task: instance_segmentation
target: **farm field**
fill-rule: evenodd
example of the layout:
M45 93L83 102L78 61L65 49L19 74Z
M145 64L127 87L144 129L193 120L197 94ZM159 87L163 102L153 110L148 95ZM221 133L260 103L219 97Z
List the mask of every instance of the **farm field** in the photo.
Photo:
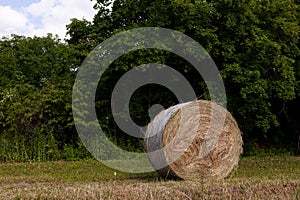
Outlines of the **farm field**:
M233 172L230 177L224 180L174 181L167 181L160 179L155 172L147 174L129 174L118 172L116 176L114 175L115 171L106 167L99 162L94 160L68 161L64 161L37 163L10 163L0 164L0 199L110 199L300 199L300 157L290 156L257 156L255 157L242 157L238 169Z

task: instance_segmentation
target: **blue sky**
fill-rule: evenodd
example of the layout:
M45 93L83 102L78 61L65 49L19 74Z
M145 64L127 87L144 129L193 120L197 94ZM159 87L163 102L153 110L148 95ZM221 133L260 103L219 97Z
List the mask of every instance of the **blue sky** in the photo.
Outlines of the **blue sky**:
M93 8L94 3L89 0L0 0L0 38L4 36L8 36L12 34L24 35L29 36L44 36L48 33L56 34L62 39L64 39L66 35L66 25L70 23L71 18L83 19L84 18L92 22L93 16L97 13Z
M17 8L24 7L28 6L33 3L39 2L39 0L0 0L0 5L3 6L10 6L14 8Z

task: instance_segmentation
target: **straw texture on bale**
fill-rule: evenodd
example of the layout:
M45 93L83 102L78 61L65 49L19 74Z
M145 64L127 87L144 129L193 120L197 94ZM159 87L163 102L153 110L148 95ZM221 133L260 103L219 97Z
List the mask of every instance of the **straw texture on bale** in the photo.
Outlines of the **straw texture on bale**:
M165 178L179 178L187 180L202 179L202 178L221 179L229 175L232 170L238 165L239 158L242 152L242 140L241 133L235 120L231 114L224 108L210 101L200 100L177 105L164 110L158 114L148 126L145 142L145 148L148 154L148 157L154 168Z

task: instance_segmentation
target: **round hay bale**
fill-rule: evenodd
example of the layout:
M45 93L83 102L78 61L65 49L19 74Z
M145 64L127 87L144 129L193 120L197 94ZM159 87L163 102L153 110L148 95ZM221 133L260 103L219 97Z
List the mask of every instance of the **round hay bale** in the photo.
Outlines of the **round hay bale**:
M179 178L189 180L207 178L219 179L224 178L229 175L232 170L238 165L239 158L242 152L242 140L241 133L235 120L231 114L224 108L212 102L203 100L191 102L176 105L160 112L148 126L145 141L145 148L149 159L155 169L165 178Z

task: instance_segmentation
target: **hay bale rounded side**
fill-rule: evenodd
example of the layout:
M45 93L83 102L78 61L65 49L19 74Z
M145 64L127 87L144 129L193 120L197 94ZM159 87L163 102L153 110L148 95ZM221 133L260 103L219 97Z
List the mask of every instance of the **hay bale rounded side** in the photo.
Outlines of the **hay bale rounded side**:
M145 148L148 154L149 159L153 166L163 177L170 178L180 178L188 180L207 178L220 179L228 176L233 169L238 165L239 158L242 152L242 140L241 133L235 120L231 114L224 108L210 101L201 100L177 105L169 108L159 113L148 126L145 142Z

